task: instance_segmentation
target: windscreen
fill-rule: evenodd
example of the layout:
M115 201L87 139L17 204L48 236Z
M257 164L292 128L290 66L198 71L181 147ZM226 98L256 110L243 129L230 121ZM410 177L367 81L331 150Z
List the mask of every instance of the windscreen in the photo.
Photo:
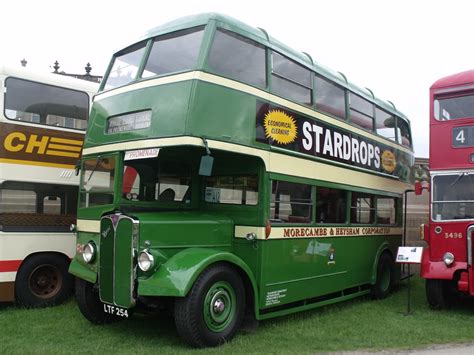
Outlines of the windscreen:
M105 90L113 89L114 88L125 85L136 79L139 68L145 52L146 42L141 42L130 47L118 53L114 58L112 67L105 81Z
M474 94L447 98L437 98L434 102L434 113L435 119L440 121L465 118L474 117Z
M460 173L458 174L433 176L432 219L436 221L447 220L474 219L474 173Z
M5 116L9 119L40 124L84 130L87 125L87 121L89 106L89 98L86 93L65 88L14 78L8 78L5 83Z

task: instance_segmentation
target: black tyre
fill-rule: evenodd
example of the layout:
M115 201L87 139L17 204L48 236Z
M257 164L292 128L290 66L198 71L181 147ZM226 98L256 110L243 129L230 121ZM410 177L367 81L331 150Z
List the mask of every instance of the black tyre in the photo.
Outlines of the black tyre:
M372 298L377 299L382 299L387 297L391 293L394 282L395 274L395 269L394 262L391 256L387 253L383 253L380 257L378 262L377 271L376 283L372 286L371 290L371 294Z
M95 324L105 324L123 320L123 318L104 312L103 304L100 300L98 289L92 284L80 278L76 278L75 293L76 299L79 309L85 318Z
M245 306L245 294L243 283L237 272L225 264L216 264L205 270L199 277L186 297L176 299L175 306L175 322L179 335L193 347L203 347L216 346L232 339L242 322Z
M21 305L31 308L42 307L60 304L68 298L72 293L74 282L73 276L68 273L69 260L61 255L49 253L31 255L22 264L17 274L15 284L15 295L16 299Z
M449 304L449 292L448 288L449 286L449 282L445 280L433 279L426 279L425 288L426 296L428 303L432 309L441 309L446 308Z

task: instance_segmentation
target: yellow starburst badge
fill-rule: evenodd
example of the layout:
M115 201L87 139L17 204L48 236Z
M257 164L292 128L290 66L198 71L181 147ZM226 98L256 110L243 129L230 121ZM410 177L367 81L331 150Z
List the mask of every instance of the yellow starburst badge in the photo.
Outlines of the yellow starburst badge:
M280 110L271 110L265 115L264 122L265 133L266 137L272 139L276 142L280 144L288 144L294 142L297 136L297 128L296 123L293 117Z
M397 164L395 156L391 151L386 150L382 153L381 160L382 166L387 172L392 173L395 169Z

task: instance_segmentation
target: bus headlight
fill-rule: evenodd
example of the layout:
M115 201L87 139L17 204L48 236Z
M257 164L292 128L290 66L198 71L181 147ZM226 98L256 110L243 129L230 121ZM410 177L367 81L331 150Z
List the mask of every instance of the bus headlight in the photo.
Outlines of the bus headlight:
M144 250L139 253L138 258L138 265L141 270L145 272L150 270L154 265L154 257L146 250Z
M446 265L447 266L451 266L454 262L454 255L450 252L446 252L443 256L443 260Z
M94 262L96 255L96 247L94 243L93 242L89 242L84 246L82 254L83 259L86 263L90 263Z

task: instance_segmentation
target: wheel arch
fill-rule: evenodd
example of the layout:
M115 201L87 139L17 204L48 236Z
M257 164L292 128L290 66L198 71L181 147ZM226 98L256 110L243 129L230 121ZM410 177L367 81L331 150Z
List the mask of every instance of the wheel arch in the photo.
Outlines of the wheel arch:
M138 294L142 296L160 296L185 297L199 276L204 270L217 263L223 263L227 265L238 273L244 285L246 300L249 306L253 307L255 312L258 298L258 291L254 275L250 268L242 259L231 253L213 249L195 248L188 248L176 254L162 265L159 268L153 275L147 278L139 278Z
M375 285L377 280L377 276L378 266L381 256L385 253L389 255L391 259L395 262L394 254L393 253L388 242L384 242L379 248L377 252L375 259L374 257L374 262L372 267L372 271L371 282L370 280L371 285Z
M61 258L69 264L71 262L71 258L67 255L61 252L57 251L38 251L29 254L22 260L19 266L17 271L17 275L15 277L15 283L18 276L18 272L24 265L27 261L35 257L40 256L59 257Z

